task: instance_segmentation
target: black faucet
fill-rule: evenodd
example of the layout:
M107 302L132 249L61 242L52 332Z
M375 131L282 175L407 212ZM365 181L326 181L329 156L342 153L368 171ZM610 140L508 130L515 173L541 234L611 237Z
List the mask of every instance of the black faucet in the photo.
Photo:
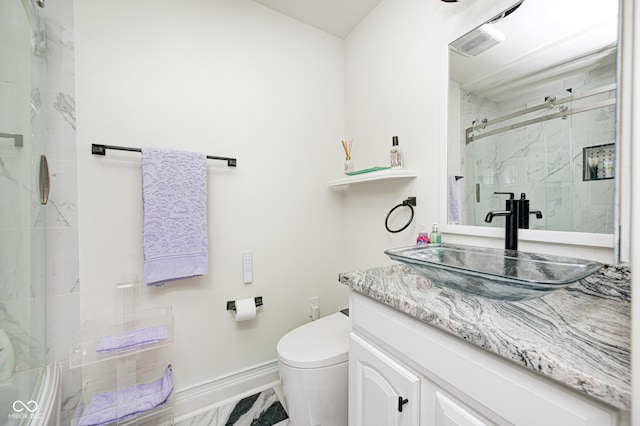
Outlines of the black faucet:
M510 250L517 250L518 240L518 228L525 229L529 229L529 218L530 214L535 214L538 219L542 219L542 214L540 210L530 210L529 205L529 200L526 199L526 194L522 192L520 200L515 200L515 193L507 192L494 192L494 194L504 194L509 196L505 203L505 210L490 211L485 218L485 222L491 223L495 216L505 216L505 249Z
M517 232L518 232L519 202L514 199L514 193L504 192L494 192L494 194L505 194L511 196L506 201L505 206L505 210L490 211L485 218L485 222L491 223L495 216L505 216L505 249L512 250L517 250L518 237Z
M519 207L518 209L519 213L518 224L518 228L523 229L529 229L529 217L531 214L535 214L537 219L543 219L542 212L539 210L530 210L529 204L529 200L526 199L526 194L521 192L521 197L519 201Z

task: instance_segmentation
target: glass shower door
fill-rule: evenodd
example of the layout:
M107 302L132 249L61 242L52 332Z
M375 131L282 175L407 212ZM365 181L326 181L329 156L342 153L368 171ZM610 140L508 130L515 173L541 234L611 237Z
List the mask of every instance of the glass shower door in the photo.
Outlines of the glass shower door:
M37 176L40 171L41 156L44 152L45 118L38 108L39 91L44 79L44 60L41 41L44 29L39 11L27 0L5 0L0 3L0 200L0 319L0 329L9 337L10 345L0 338L0 382L0 424L15 422L13 407L16 401L28 402L45 360L45 225L44 206L40 203Z

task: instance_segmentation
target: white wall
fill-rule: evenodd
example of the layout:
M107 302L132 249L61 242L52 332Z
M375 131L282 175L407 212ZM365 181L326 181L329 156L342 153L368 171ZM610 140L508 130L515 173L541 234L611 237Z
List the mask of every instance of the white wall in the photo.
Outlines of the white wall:
M418 169L419 176L414 182L361 186L350 190L345 199L346 236L352 265L357 268L376 266L390 262L383 253L385 248L414 244L420 225L440 222L441 191L446 190L446 183L440 180L447 170L441 152L446 146L446 113L442 107L447 94L448 78L446 64L448 43L510 6L512 0L499 0L451 3L416 0L385 0L346 38L346 99L347 135L354 140L354 158L358 166L387 165L392 135L398 135L404 153L405 167ZM548 244L525 241L523 236L518 249L584 257L612 263L612 249ZM384 220L388 211L407 196L417 196L416 219L411 227L398 235L390 235L384 228ZM503 232L496 231L495 238L450 234L443 235L443 241L500 247L504 247Z
M351 189L345 200L349 252L354 266L358 268L376 266L390 262L383 252L386 248L413 244L421 224L431 227L432 222L439 222L440 150L444 145L441 125L446 112L441 110L441 96L446 95L448 77L443 75L443 50L448 42L456 37L461 28L470 28L461 18L462 11L474 7L466 2L452 5L436 1L402 0L386 1L382 2L346 39L346 101L347 134L354 139L354 158L359 166L388 165L392 135L397 135L404 154L405 167L417 169L420 177L411 182L393 182L382 185L369 185ZM416 219L408 229L398 234L389 234L384 227L384 220L390 209L408 196L417 196ZM494 5L484 6L483 13L490 17L501 8ZM399 223L408 218L406 214L395 215Z
M76 75L81 304L82 320L116 312L115 283L142 279L143 263L142 247L141 160L139 154L108 151L106 158L90 155L91 142L135 147L156 146L238 158L238 169L228 169L225 163L209 162L209 213L210 273L204 277L170 283L161 288L142 288L138 307L173 306L175 323L175 343L172 350L176 386L179 391L275 359L275 344L289 330L307 321L307 297L320 296L321 316L348 306L346 288L337 282L337 274L346 267L342 245L342 195L327 189L327 181L339 175L342 165L340 141L344 136L344 42L247 0L127 1L76 1ZM263 295L264 303L255 321L237 324L225 309L227 300ZM242 251L246 249L254 252L254 284L242 283Z

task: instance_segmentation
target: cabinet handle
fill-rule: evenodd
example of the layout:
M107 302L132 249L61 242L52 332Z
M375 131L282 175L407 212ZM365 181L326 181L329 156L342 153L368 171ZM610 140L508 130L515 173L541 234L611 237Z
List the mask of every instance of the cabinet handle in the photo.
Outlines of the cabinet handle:
M399 396L398 399L398 411L401 412L403 411L403 405L409 402L408 399L404 398L404 400L402 396Z

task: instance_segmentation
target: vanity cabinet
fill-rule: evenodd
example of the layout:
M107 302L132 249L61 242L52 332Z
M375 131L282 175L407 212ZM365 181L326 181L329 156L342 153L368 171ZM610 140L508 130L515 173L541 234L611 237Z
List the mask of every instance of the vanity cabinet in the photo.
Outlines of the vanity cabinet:
M355 426L421 425L452 426L507 425L530 426L620 426L629 424L628 414L602 403L489 352L352 290L350 294L350 312L352 326L349 367L349 424ZM398 400L407 400L399 413Z
M406 368L355 334L350 336L350 362L349 366L350 376L350 414L349 425L356 426L409 426L419 424L420 390L420 377Z

